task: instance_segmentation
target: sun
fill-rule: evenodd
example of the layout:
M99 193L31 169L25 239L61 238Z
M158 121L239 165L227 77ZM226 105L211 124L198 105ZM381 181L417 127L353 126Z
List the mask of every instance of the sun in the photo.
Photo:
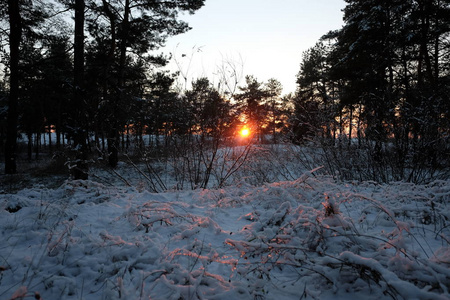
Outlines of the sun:
M243 137L247 137L250 133L250 130L248 128L244 128L240 131L240 135Z

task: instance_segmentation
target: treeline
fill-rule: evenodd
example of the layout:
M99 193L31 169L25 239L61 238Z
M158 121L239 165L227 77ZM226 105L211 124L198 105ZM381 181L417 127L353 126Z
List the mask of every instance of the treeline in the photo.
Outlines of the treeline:
M2 63L5 67L0 92L0 148L5 153L5 173L16 173L17 139L19 132L27 136L28 156L30 160L42 134L56 133L56 139L48 147L60 150L66 149L65 141L69 140L74 153L72 169L75 178L87 178L87 162L90 154L100 152L113 168L118 164L119 153L137 149L158 153L196 148L204 156L206 146L215 151L244 124L252 128L260 142L292 141L317 148L318 160L330 174L344 180L371 180L387 182L392 180L425 181L449 175L450 157L449 127L450 89L450 0L395 1L348 1L344 13L344 26L323 36L316 45L304 53L297 80L298 88L294 95L281 96L282 86L275 78L264 83L249 75L238 88L237 70L223 70L225 74L214 86L208 78L199 78L183 91L174 88L178 74L161 71L171 57L155 52L170 36L186 32L190 26L177 18L181 11L193 13L203 6L205 0L163 1L129 0L61 0L57 1L10 0L0 3Z
M299 86L295 104L295 116L294 131L296 139L303 140L308 137L320 137L329 171L345 179L385 181L397 180L422 181L444 173L449 176L450 141L450 0L362 1L348 0L344 12L344 26L323 36L321 40L304 54L297 82Z
M190 26L177 18L180 12L193 13L204 5L204 0L162 1L132 0L117 1L113 0L60 0L56 1L8 0L0 3L2 62L5 66L3 91L9 96L2 99L1 141L5 154L5 173L16 173L17 139L19 130L29 136L29 153L33 134L39 134L51 128L57 132L56 148L60 147L63 133L69 138L77 150L78 162L86 161L89 150L89 138L92 133L98 142L100 134L107 142L107 151L110 164L114 167L118 162L119 135L130 122L137 123L139 99L151 98L156 107L165 101L170 102L174 97L169 88L173 79L170 74L156 71L156 67L166 65L168 57L154 54L155 50L162 46L168 37L186 32ZM74 177L86 178L84 163L80 163L75 169L81 172Z
M203 5L203 1L145 1L141 0L111 1L82 0L51 2L22 0L3 3L0 12L10 22L1 24L9 34L1 36L10 47L3 47L2 63L6 66L2 88L1 145L5 152L6 173L15 173L16 151L14 144L19 133L27 136L28 158L38 154L41 135L48 134L49 150L63 150L66 139L77 154L72 159L75 178L87 178L87 161L91 153L101 152L108 160L111 167L117 166L120 151L128 151L131 144L140 149L151 146L163 151L180 148L172 137L201 136L203 140L218 141L233 135L241 123L251 123L260 140L268 130L274 137L280 131L281 119L287 119L280 96L282 88L278 81L272 80L264 84L251 76L247 76L246 85L237 91L236 79L221 83L229 88L227 93L218 91L206 77L194 81L190 89L181 91L174 88L177 75L161 70L171 58L155 52L170 36L183 33L189 29L188 24L178 20L178 12L185 11L192 13ZM144 135L149 135L153 138L145 144ZM14 48L14 37L21 42ZM54 132L56 140L50 140Z

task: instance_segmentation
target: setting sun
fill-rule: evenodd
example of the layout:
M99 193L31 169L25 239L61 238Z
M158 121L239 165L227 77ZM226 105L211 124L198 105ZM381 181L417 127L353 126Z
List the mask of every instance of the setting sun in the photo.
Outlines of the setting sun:
M240 131L240 135L243 137L247 137L250 133L249 129L248 128L244 128Z

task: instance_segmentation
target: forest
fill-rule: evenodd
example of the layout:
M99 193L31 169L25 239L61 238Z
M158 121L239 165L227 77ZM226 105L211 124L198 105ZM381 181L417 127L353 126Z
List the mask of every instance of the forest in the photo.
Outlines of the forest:
M332 28L302 54L294 93L283 95L281 83L275 78L264 81L244 73L237 61L224 61L215 78L188 78L182 70L167 70L172 54L162 52L163 46L173 36L186 33L191 28L182 18L212 3L204 0L1 0L0 5L0 269L0 299L120 300L124 299L189 300L341 299L450 300L450 0L345 0L343 28Z
M369 1L347 0L344 11L344 27L332 29L303 54L297 77L297 90L293 94L281 95L282 86L275 78L261 83L255 76L247 75L242 83L228 73L238 73L237 66L229 64L220 81L213 84L209 78L199 78L181 88L177 83L181 73L163 70L171 55L157 52L171 36L182 34L191 28L182 19L182 13L194 13L205 4L205 0L161 1L133 0L63 0L48 1L28 0L10 1L0 3L1 26L0 145L5 174L18 173L18 161L32 161L47 155L64 161L62 168L69 169L74 179L88 179L90 166L100 160L111 168L116 168L119 161L131 157L139 161L161 161L173 157L184 158L187 170L196 174L192 187L206 187L218 149L231 145L242 127L252 129L251 144L293 144L318 149L314 164L323 166L321 171L343 180L372 180L378 182L405 181L419 183L448 178L450 174L450 2L446 0Z

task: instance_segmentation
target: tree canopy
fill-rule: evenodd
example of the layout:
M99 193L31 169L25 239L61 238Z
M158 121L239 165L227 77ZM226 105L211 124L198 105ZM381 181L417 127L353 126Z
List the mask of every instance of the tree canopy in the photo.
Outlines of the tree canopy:
M281 83L272 78L264 82L249 74L242 83L235 63L226 63L218 70L219 82L207 77L193 79L189 87L184 73L184 86L181 90L174 87L179 73L163 70L171 57L158 51L171 36L186 33L191 28L182 18L183 13L194 13L205 4L204 0L178 0L160 1L138 0L59 0L45 2L32 0L10 1L0 3L0 36L1 64L5 66L0 87L0 151L4 152L6 174L16 173L17 143L19 137L26 139L27 159L39 158L42 139L47 140L47 152L62 151L66 156L73 178L87 179L89 163L96 154L114 168L118 163L120 154L126 155L130 151L150 152L167 157L171 155L188 155L184 147L197 152L185 165L199 171L200 161L207 159L206 146L215 151L228 143L240 128L250 128L256 133L254 142L265 143L293 142L301 145L316 144L326 164L329 173L347 179L386 181L395 180L424 181L444 173L448 166L450 117L450 0L373 1L346 0L342 28L325 33L316 44L303 53L297 79L297 92L283 96ZM198 175L192 186L206 186L210 177ZM209 173L211 164L204 163Z

